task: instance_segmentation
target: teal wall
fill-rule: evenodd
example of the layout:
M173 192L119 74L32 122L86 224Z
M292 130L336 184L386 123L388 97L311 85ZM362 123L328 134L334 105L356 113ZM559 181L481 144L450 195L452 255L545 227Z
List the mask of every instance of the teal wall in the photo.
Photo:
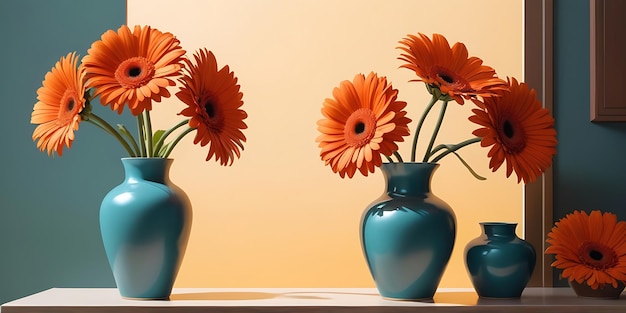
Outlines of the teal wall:
M554 165L554 217L556 221L573 210L599 210L613 211L622 220L626 220L626 168L624 160L626 153L626 123L592 123L589 119L590 106L589 33L589 0L556 0L554 10L554 100L556 123L559 141L557 154ZM555 275L555 284L566 285L565 281L558 280L558 271Z
M99 204L107 190L121 182L123 175L119 159L125 153L113 139L86 123L81 124L73 148L65 151L63 157L48 157L46 153L39 152L31 138L35 126L30 124L30 116L36 95L45 74L60 57L72 51L84 56L91 44L107 29L116 29L126 22L126 0L0 0L0 59L2 63L0 90L0 133L5 141L0 154L0 303L53 287L115 286L107 263L100 237L98 219ZM96 107L107 118L117 118L108 108ZM127 119L120 121L133 127L135 121Z
M106 191L121 181L123 175L119 159L124 153L117 143L88 124L82 124L73 147L61 157L50 158L38 151L31 137L34 126L29 123L32 107L36 100L36 92L45 74L62 55L75 50L83 56L91 43L107 29L116 29L126 21L126 0L0 0L0 29L3 41L0 51L3 69L0 87L0 132L7 141L0 155L0 304L51 287L113 287L114 282L107 264L99 234L98 217L99 204ZM621 219L626 220L626 199L624 195L626 171L623 160L626 155L626 123L589 123L589 0L555 0L555 59L554 104L559 143L554 165L555 175L554 199L556 220L575 209L601 209L615 211ZM107 118L118 118L107 110L98 110ZM121 122L131 126L134 122L126 116ZM563 281L558 280L555 273L556 284L564 285Z

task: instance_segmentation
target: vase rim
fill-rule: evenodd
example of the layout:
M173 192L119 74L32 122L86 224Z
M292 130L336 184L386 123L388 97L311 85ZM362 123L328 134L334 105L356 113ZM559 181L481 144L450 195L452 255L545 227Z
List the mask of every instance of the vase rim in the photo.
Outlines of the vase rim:
M382 164L430 164L435 165L440 163L434 162L413 162L405 161L403 162L382 162Z
M441 165L439 163L425 162L383 162L380 167L380 168L387 167L387 168L400 167L404 166L410 168L418 167L433 168L437 168Z
M516 222L479 222L480 225L495 226L503 226L518 225L518 223Z
M123 157L121 158L122 160L129 159L135 160L138 159L144 159L148 160L157 159L171 160L174 158L153 157Z

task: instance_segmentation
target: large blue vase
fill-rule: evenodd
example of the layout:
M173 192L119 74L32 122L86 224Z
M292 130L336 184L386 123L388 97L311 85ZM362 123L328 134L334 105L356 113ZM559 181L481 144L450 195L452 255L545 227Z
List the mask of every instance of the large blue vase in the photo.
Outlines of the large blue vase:
M381 168L386 180L386 191L376 200L368 206L362 217L361 226L361 239L363 251L372 276L380 295L385 298L403 300L425 300L432 299L439 284L452 252L456 235L456 217L450 206L431 192L431 177L439 165L432 163L384 163Z
M464 251L466 268L477 294L484 298L519 298L531 277L536 261L536 253L534 247L529 243L519 238L515 231L517 223L490 222L480 223L483 233L478 237L469 242L466 246Z
M186 193L169 181L169 169L172 163L172 159L154 158L123 158L122 162L125 170L125 180L106 195L102 202L100 210L100 224L103 243L116 284L122 297L132 299L168 299L185 252L191 228L192 214L191 205Z

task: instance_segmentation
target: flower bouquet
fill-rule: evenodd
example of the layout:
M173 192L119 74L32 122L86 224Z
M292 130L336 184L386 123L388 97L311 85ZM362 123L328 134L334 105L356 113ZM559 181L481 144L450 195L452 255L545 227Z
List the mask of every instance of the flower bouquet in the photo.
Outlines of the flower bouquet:
M165 33L149 26L135 26L133 30L124 24L117 31L109 30L102 35L101 40L95 41L80 64L75 51L62 57L45 77L41 87L37 90L38 100L33 109L30 122L37 125L32 137L41 151L62 156L64 146L70 148L75 138L75 133L82 121L91 123L117 139L130 157L154 157L167 158L180 140L186 135L195 131L194 144L210 145L206 160L213 158L222 165L231 165L235 157L239 157L246 138L241 130L247 128L244 120L248 114L239 108L244 104L237 79L227 65L219 70L214 54L204 48L196 52L193 61L186 57L178 39L172 33ZM186 106L179 114L187 118L166 130L153 130L150 117L153 101L158 102L171 95L167 88L176 85L175 78L182 85L176 95ZM114 127L94 112L91 102L97 97L106 106L120 114L127 108L137 120L137 137L133 135L125 125L119 124ZM168 138L178 130L182 130L175 138Z
M173 160L169 158L174 148L186 135L195 132L194 144L209 145L206 161L213 158L223 166L229 166L239 157L246 138L242 132L247 126L244 121L248 114L241 109L243 96L233 72L226 65L219 70L214 54L205 48L199 50L189 60L175 35L147 26L136 26L132 29L123 24L117 31L109 30L93 43L81 63L75 51L62 57L45 77L41 87L37 90L38 100L33 109L31 123L37 124L32 137L41 151L47 150L48 155L62 155L64 146L70 149L81 121L89 122L115 138L127 152L128 158L122 158L126 179L106 194L100 206L100 229L104 246L119 292L123 297L137 299L168 299L188 242L192 218L191 203L184 191L169 180L169 169ZM178 114L185 117L169 129L153 130L150 114L154 103L171 96L169 89L177 83L181 83L176 97L186 105ZM102 105L122 115L126 108L137 121L136 137L124 124L112 125L95 113L92 103L97 97Z
M453 154L478 178L482 179L457 152L460 148L479 142L484 147L491 147L488 153L490 160L489 166L494 172L506 161L506 176L517 173L518 183L522 180L526 183L533 181L550 166L557 144L554 120L536 97L536 92L526 84L511 78L505 81L497 77L494 69L483 64L482 60L476 57L469 57L465 44L456 42L451 48L445 36L434 34L432 38L420 33L416 35L409 35L400 41L402 67L413 71L418 77L413 81L425 83L426 90L431 94L431 99L420 114L413 136L410 162L418 161L436 163L449 154ZM342 177L352 177L357 170L365 176L383 163L383 157L389 162L405 162L398 151L397 142L402 142L410 133L408 125L411 121L405 110L407 103L398 99L398 92L386 79L373 72L367 75L357 74L352 81L343 81L333 91L333 98L326 98L321 109L325 118L318 121L320 156L323 161ZM471 100L475 105L470 121L481 126L472 133L475 137L455 143L436 144L437 136L450 101L463 105L465 100ZM441 102L437 119L431 136L426 138L423 157L417 159L417 150L424 123L439 101Z
M400 67L413 71L417 77L412 81L423 82L431 97L418 119L414 130L410 160L405 161L399 152L398 143L410 134L409 125L412 121L405 109L409 105L398 98L398 92L385 77L372 72L367 75L357 74L352 81L343 81L332 91L333 97L324 100L321 112L324 117L317 122L319 134L317 140L322 161L343 178L352 178L357 171L366 176L380 166L386 180L386 191L367 206L361 218L360 236L364 255L379 292L383 297L393 299L431 299L435 293L453 249L456 235L456 217L451 207L431 192L431 176L443 158L452 154L478 179L484 179L458 154L461 148L477 143L484 147L491 147L487 155L491 159L489 166L494 172L506 162L506 176L516 173L518 182L528 183L535 180L550 166L557 144L554 120L536 97L535 90L511 77L505 81L497 77L495 70L476 57L469 57L464 43L449 44L444 36L435 33L432 38L420 33L402 39L398 48L402 51L398 59L405 62ZM437 137L442 125L449 103L464 104L467 99L474 104L469 120L480 127L472 132L473 137L453 143L438 143ZM423 136L423 126L440 102L431 137ZM424 156L418 157L418 145Z
M567 279L577 294L583 296L593 296L618 298L626 283L626 222L618 220L616 214L595 210L590 213L576 210L557 221L549 233L546 242L550 245L544 253L554 255L555 259L551 266L562 270L561 276Z

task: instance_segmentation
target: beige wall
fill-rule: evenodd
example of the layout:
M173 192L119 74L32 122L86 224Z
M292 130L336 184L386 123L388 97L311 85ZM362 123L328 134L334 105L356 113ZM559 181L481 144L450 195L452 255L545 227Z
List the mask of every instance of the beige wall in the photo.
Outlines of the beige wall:
M383 192L384 184L380 171L371 176L342 179L322 163L315 140L322 102L342 80L352 79L355 74L373 71L385 76L400 90L399 98L409 103L408 112L415 121L429 97L422 83L407 83L414 78L409 70L399 69L397 41L409 33L442 33L452 42L465 42L471 55L479 56L502 76L522 76L522 1L480 0L417 1L335 0L210 0L128 0L128 25L147 24L177 35L190 54L200 47L206 47L215 53L220 66L228 64L239 78L248 117L247 141L242 157L231 167L220 167L217 163L204 161L208 150L192 144L190 135L174 151L173 181L186 190L194 205L194 222L188 250L177 281L176 287L374 287L361 252L359 237L359 220L365 206ZM461 152L478 172L488 177L487 181L476 181L455 158L445 158L434 178L434 192L449 203L456 212L458 224L457 242L441 287L471 287L461 255L465 244L480 233L479 221L510 221L519 223L518 234L522 228L522 186L504 178L504 172L490 173L485 149L473 146ZM469 138L474 125L467 121L471 104L449 106L440 138L449 144ZM182 104L172 98L155 106L153 118L158 127L165 128L178 121ZM408 145L403 145L400 152L408 158Z

